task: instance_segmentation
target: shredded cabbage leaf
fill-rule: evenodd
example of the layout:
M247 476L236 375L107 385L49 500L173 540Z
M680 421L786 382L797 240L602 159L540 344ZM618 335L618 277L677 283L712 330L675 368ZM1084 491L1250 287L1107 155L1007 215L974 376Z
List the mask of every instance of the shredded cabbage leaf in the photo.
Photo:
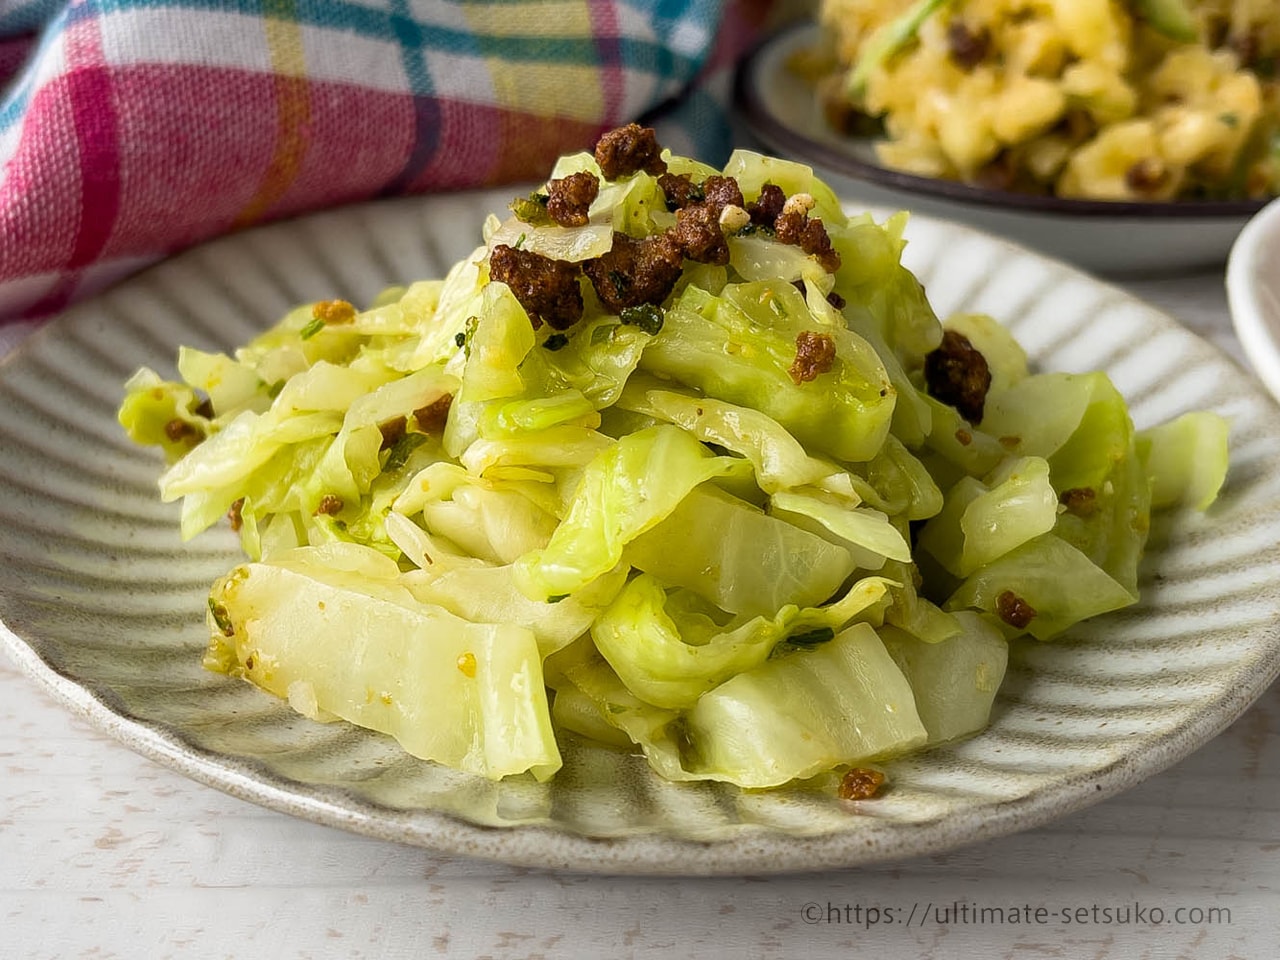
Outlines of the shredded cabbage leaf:
M717 780L756 790L896 757L981 731L987 724L1012 644L1052 640L1086 619L1133 604L1152 509L1208 510L1228 477L1228 424L1204 412L1140 430L1106 374L1039 372L998 318L969 313L938 320L919 281L901 263L906 217L850 216L808 166L738 150L721 171L668 152L605 178L605 162L586 152L561 158L547 184L486 223L482 244L441 278L406 282L361 307L340 299L303 305L230 354L181 348L172 380L145 367L127 381L118 419L132 440L162 450L161 498L180 501L184 539L228 518L248 558L211 587L207 668L246 679L316 721L344 720L394 737L411 755L485 778L554 776L565 736L642 754L659 776L678 781ZM688 209L711 204L705 234L690 240ZM596 184L580 201L561 195L563 177ZM733 178L743 203L732 202L711 177Z

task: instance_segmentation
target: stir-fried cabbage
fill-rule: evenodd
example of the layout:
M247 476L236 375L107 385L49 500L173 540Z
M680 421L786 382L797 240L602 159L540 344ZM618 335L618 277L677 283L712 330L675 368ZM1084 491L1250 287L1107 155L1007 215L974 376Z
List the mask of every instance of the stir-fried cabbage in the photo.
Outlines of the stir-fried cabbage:
M300 307L231 356L182 348L174 383L145 368L128 381L119 420L136 442L161 446L170 464L158 483L164 500L182 499L182 536L190 538L228 515L249 559L212 586L207 667L247 679L318 721L339 718L395 737L411 755L487 777L554 775L565 736L643 753L660 776L761 788L886 759L982 730L1001 682L1009 643L1053 638L1083 619L1134 603L1151 507L1208 508L1226 476L1226 423L1206 413L1136 432L1122 397L1104 374L1034 373L1013 337L992 318L965 313L940 325L914 276L901 265L904 218L846 217L832 192L802 165L738 151L722 172L670 154L607 180L592 154L563 157L552 176L595 183L572 218L558 212L557 184L512 205L518 215L486 224L486 243L440 280L391 289L363 311L341 300ZM679 270L629 305L608 304L667 268L609 260L615 249L642 239ZM567 275L494 274L496 249ZM686 207L697 213L722 252L696 248ZM723 174L742 191L742 206L725 197Z

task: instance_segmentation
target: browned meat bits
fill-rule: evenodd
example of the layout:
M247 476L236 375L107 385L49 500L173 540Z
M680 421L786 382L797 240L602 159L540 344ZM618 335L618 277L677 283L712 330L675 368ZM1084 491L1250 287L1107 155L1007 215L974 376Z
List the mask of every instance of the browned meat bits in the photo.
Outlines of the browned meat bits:
M991 40L990 33L984 26L975 31L959 18L952 20L947 29L948 52L951 61L966 72L971 71L987 57L990 50Z
M705 194L701 184L694 183L691 174L676 174L666 173L658 178L659 186L663 191L669 211L675 211L705 199Z
M784 210L774 221L774 228L777 239L781 242L799 246L805 253L813 256L828 273L835 273L842 263L839 253L835 251L821 219L811 218L805 213Z
M944 333L941 345L925 357L924 371L928 393L943 403L954 407L971 424L979 424L984 414L985 399L991 383L991 374L985 358L963 334L949 330Z
M641 171L657 176L666 172L666 163L661 158L661 151L654 130L632 123L605 133L597 143L593 154L606 180L613 180Z
M717 215L726 206L732 205L740 207L744 206L744 199L738 182L733 177L713 176L707 178L702 185L705 202L714 209Z
M585 171L574 173L564 178L551 180L548 185L547 213L553 222L564 227L585 226L588 222L588 212L591 204L599 194L599 179L593 174Z
M670 237L674 240L685 257L697 262L721 265L729 264L730 252L719 222L719 210L709 201L683 207L677 211L677 224L669 232Z
M636 240L624 234L614 233L613 248L601 257L585 262L583 268L602 303L611 313L620 313L625 308L642 304L659 304L670 292L681 275L683 257L679 244L668 234Z
M862 800L874 798L885 781L885 776L881 771L869 768L854 767L845 773L838 788L837 794L841 800Z
M782 212L785 205L786 197L784 191L776 185L771 183L765 183L762 188L758 199L747 205L746 210L750 215L752 224L773 228L775 222Z
M316 515L327 515L332 516L342 511L345 505L343 500L340 496L333 494L324 494L321 498L315 512Z
M1065 489L1059 496L1059 501L1069 513L1084 518L1091 516L1096 512L1098 507L1096 491L1088 487Z
M797 355L787 373L797 385L815 380L821 373L827 372L832 368L836 355L836 346L834 340L830 335L811 331L801 331L796 338Z
M1025 629L1037 615L1037 611L1026 601L1008 589L998 595L996 599L996 614L1004 622L1018 629Z
M490 260L490 275L493 280L506 283L537 327L543 322L558 330L567 329L581 318L584 306L578 279L579 269L577 264L552 259L530 251L518 250L503 243L493 249Z
M340 325L353 321L357 311L351 302L340 300L321 301L314 304L312 310L313 319L321 321L327 325Z

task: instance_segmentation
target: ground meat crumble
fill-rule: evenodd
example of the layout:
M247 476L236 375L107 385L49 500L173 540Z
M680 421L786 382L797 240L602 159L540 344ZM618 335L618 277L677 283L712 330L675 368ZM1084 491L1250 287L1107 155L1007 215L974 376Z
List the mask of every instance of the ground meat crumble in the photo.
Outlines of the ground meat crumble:
M836 354L836 346L834 340L830 335L811 331L801 331L796 338L797 357L787 372L795 384L813 381L819 375L828 371L832 368Z
M701 184L694 183L691 174L675 174L667 173L658 178L658 184L663 191L669 211L675 211L704 200L705 193Z
M721 265L729 264L730 252L719 221L719 211L710 200L685 207L677 211L677 225L669 230L669 235L679 247L685 257L697 262Z
M1059 496L1059 501L1071 514L1084 518L1094 515L1098 507L1096 490L1088 487L1065 489Z
M588 222L588 209L599 193L599 180L593 173L583 171L574 173L564 178L551 180L548 184L548 198L546 210L552 221L561 226L566 227L585 226Z
M327 325L340 325L353 321L357 312L354 306L349 301L337 300L320 301L314 304L312 310L313 319L321 321Z
M996 599L996 614L1004 622L1018 629L1023 629L1027 627L1037 614L1036 610L1023 599L1008 589L998 595Z
M776 185L771 183L765 183L762 187L758 199L745 206L751 217L751 222L756 225L772 228L779 215L781 215L786 199L784 191Z
M544 321L556 330L567 329L581 318L584 306L578 279L579 269L577 264L552 259L530 251L518 250L503 243L493 249L490 260L490 279L506 283L537 327Z
M828 273L835 273L841 265L840 255L833 247L824 225L821 219L811 218L805 213L784 210L774 221L775 234L778 241L799 246L807 254L812 255Z
M661 158L661 152L654 130L632 123L606 133L598 140L594 153L595 159L606 179L611 181L643 170L655 176L665 173L667 169L666 164Z
M862 800L869 799L875 796L885 781L885 775L880 771L874 769L857 767L849 770L843 776L837 791L838 798L845 800Z
M744 206L744 199L739 185L735 178L723 176L714 175L707 178L702 185L705 202L714 209L717 214L725 207L731 205L740 207Z
M612 249L601 257L585 262L583 268L601 301L610 312L617 314L627 307L646 303L659 304L671 291L681 274L683 258L679 244L668 233L639 240L615 232Z
M925 357L924 373L929 394L943 403L954 407L965 419L974 424L980 423L984 414L985 399L991 383L991 374L986 360L964 335L948 329L944 333L941 345Z

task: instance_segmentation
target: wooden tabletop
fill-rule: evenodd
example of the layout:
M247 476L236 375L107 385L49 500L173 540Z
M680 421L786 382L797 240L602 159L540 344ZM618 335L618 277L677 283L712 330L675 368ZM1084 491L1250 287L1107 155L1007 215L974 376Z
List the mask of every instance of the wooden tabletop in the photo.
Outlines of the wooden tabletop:
M1240 721L1189 759L1122 795L1037 830L937 856L875 867L786 877L678 880L553 874L452 857L359 837L266 811L195 783L135 754L70 715L0 655L0 958L365 958L705 957L1052 958L1273 958L1280 953L1280 686L1272 687ZM1219 273L1125 284L1237 356ZM14 334L0 329L0 354Z

